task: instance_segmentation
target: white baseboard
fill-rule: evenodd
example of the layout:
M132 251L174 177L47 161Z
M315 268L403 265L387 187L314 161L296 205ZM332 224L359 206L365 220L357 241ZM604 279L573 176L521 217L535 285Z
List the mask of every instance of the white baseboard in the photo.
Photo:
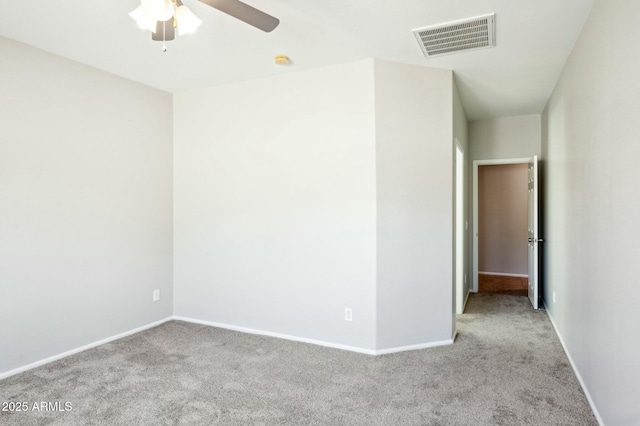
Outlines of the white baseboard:
M526 274L515 274L511 273L493 272L486 272L482 271L484 272L478 272L479 275L489 275L504 276L513 277L526 278L529 276Z
M192 323L210 326L224 329L246 333L266 336L284 339L294 341L313 344L333 348L371 355L376 355L376 351L374 350L329 342L278 333L256 329L209 321L205 321L181 316L175 316L171 319Z
M132 335L157 326L172 320L176 320L216 327L236 331L252 334L261 335L338 349L370 355L381 355L401 352L428 348L452 344L455 339L455 334L452 339L406 346L376 350L363 348L284 334L219 323L199 320L178 316L172 316L125 332L78 347L14 369L0 373L0 380L41 366L104 344Z
M454 339L444 341L432 342L407 346L377 350L362 348L346 345L330 342L273 332L238 326L215 322L199 320L175 315L172 319L193 323L247 333L272 337L293 341L311 344L354 352L370 355L381 355L433 347L452 344Z
M568 350L562 337L559 332L555 322L549 310L543 300L543 305L558 338L568 359L585 395L594 414L600 426L604 426L604 423L586 386Z
M402 352L415 350L424 349L435 347L449 345L453 344L455 336L454 338L446 340L425 343L413 345L399 347L377 350L375 351L375 355L381 355Z
M166 318L125 332L97 341L88 344L38 361L4 372L0 372L0 380L41 366L84 351L128 336L157 326L171 320L171 316Z

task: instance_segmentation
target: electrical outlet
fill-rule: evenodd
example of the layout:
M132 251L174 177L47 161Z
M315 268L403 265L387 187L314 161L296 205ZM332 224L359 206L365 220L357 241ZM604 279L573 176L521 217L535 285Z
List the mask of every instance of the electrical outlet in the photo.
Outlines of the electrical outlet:
M552 298L554 305L556 302L556 296L555 289L552 294Z
M154 303L160 300L160 291L161 290L157 289L153 291L152 299Z
M353 318L352 313L352 309L350 308L345 308L345 321L352 321Z

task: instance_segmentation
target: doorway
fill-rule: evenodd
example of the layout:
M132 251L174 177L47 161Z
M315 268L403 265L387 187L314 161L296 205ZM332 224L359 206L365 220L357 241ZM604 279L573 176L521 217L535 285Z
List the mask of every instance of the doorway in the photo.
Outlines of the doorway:
M529 188L530 175L528 164L532 161L531 157L500 160L475 160L473 167L473 292L504 292L527 297L529 285L529 256L527 243L529 228Z

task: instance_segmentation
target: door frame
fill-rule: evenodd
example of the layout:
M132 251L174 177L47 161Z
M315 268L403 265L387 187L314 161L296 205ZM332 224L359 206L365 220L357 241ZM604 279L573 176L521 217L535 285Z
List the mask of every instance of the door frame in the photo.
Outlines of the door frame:
M528 157L524 158L495 159L483 160L473 160L472 181L473 199L472 203L473 217L473 231L472 258L473 267L472 271L473 275L473 285L472 290L474 293L478 293L478 167L488 165L499 165L522 164L529 164L532 158L533 157Z
M454 286L455 290L455 306L454 310L456 314L463 314L468 294L463 294L468 267L465 262L466 238L465 219L466 221L465 208L465 196L464 192L466 172L465 167L465 152L457 137L455 139L456 158L455 165L455 218L454 222L455 234L455 251L454 255L455 263L455 282Z

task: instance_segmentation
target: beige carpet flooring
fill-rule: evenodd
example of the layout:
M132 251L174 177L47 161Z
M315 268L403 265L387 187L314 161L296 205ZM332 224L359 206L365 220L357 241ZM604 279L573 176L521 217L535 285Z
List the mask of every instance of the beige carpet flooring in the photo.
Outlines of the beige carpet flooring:
M532 310L527 298L496 294L477 294L470 297L466 312L458 321L459 335L454 345L375 357L323 347L174 321L0 381L0 401L27 402L28 411L0 412L0 425L412 425L597 425L596 421L545 312ZM32 410L33 404L43 402L59 403L56 411ZM65 402L70 404L71 411L63 411Z

